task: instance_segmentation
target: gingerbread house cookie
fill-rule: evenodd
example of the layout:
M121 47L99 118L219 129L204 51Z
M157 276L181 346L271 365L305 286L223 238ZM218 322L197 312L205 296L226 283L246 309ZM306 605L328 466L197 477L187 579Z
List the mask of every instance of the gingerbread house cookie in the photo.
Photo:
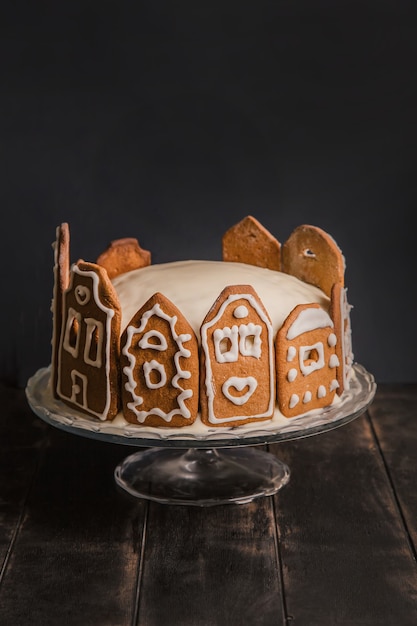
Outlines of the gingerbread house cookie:
M159 427L180 427L192 424L196 419L198 411L199 372L198 359L198 343L195 334L187 320L173 303L160 293L156 293L140 308L124 330L121 339L122 397L123 413L127 421L136 424Z
M63 296L63 323L59 348L57 391L58 397L68 405L102 420L111 419L117 414L119 407L119 345L121 312L117 296L105 270L96 264L80 261L71 268L69 285Z
M70 235L68 223L63 223L56 228L56 240L53 245L54 253L54 283L52 305L52 347L51 370L51 378L52 392L55 398L59 398L57 391L59 352L59 346L62 328L63 304L63 294L68 287L70 274Z
M281 243L257 220L251 216L247 216L237 224L233 226L223 235L222 242L222 247L223 261L236 262L244 263L279 271L281 266L280 255Z
M206 316L201 327L201 343L200 408L202 421L208 426L236 426L255 421L268 419L272 417L275 405L275 381L273 349L273 329L268 313L253 287L246 285L228 286L223 290Z
M335 349L337 339L334 330L334 325L328 313L318 304L297 305L289 315L277 333L276 340L277 386L277 399L279 408L282 414L287 417L293 417L314 409L322 408L331 404L338 386L336 371L339 364Z
M342 253L333 238L320 228L309 225L301 225L294 230L282 246L281 254L282 260L282 271L295 276L301 280L319 287L326 295L330 297L333 284L337 282L344 285L345 262Z
M96 262L107 270L109 278L112 279L119 275L129 271L150 265L151 261L151 253L147 250L141 248L136 238L121 238L111 242L107 249L98 257Z

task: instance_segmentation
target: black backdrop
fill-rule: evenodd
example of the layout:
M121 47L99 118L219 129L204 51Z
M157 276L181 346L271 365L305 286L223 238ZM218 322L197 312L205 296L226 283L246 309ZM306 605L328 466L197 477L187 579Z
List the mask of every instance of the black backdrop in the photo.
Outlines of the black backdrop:
M417 45L414 3L397 0L328 1L284 0L248 2L189 2L51 1L3 4L1 25L1 64L0 171L2 283L0 379L23 386L30 374L50 360L52 273L52 243L57 225L66 220L71 226L71 257L93 261L112 239L127 236L137 237L142 246L152 251L153 263L188 258L220 259L222 232L248 214L254 215L282 242L299 223L320 225L336 239L347 260L346 280L352 311L354 357L372 371L379 382L416 381L415 232L412 219L417 199L416 166L417 128Z

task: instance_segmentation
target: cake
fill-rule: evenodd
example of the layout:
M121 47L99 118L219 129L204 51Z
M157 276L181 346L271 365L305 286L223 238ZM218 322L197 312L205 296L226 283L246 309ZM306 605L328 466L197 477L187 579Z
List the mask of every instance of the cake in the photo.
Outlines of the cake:
M80 260L71 264L69 224L63 223L57 227L54 245L54 286L52 304L53 327L50 383L53 396L75 411L99 421L112 421L118 416L137 427L183 429L198 421L202 428L238 428L248 424L271 420L277 411L288 419L326 408L340 399L349 387L353 361L349 305L344 281L345 261L342 252L331 236L317 226L303 225L295 228L283 245L252 216L248 216L224 232L222 240L222 260L192 260L153 264L150 252L141 248L136 238L114 240L94 262Z

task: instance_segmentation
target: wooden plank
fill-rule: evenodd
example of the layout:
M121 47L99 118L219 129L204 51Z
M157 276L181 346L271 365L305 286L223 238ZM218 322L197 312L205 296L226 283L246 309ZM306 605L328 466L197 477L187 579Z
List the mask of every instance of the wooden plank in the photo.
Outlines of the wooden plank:
M0 384L0 402L2 409L0 424L0 585L7 567L9 555L19 528L26 502L39 459L40 452L46 429L35 419L26 402L23 391Z
M417 551L417 398L417 384L383 386L369 411L373 428L378 441L401 513L408 531L414 555Z
M168 624L186 626L240 626L247 624L253 626L279 626L284 624L283 618L280 575L277 559L275 537L275 528L271 498L264 498L245 505L224 505L206 508L173 506L151 504L140 598L138 626L164 626Z
M417 624L417 574L416 567L381 458L366 415L343 427L318 436L273 446L275 453L290 465L291 482L275 496L280 539L280 549L284 578L285 602L289 622L298 626L362 626L391 626L395 624L410 626Z
M19 624L42 626L71 625L123 626L132 624L134 619L137 575L141 551L141 539L147 505L141 501L131 503L117 491L113 478L114 467L131 449L127 447L82 438L48 427L48 443L26 506L25 515L13 549L0 591L0 623L5 626Z

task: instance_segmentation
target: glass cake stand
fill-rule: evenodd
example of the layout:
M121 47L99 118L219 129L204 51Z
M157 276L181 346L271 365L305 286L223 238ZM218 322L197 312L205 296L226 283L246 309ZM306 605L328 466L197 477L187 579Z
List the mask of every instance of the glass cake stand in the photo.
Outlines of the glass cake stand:
M175 431L169 428L157 429L127 423L120 414L112 422L103 422L71 409L53 397L50 387L50 367L40 369L29 379L26 389L26 397L33 412L47 423L71 433L105 441L134 446L142 449L129 455L115 468L114 476L117 486L132 496L166 504L208 506L230 503L245 504L259 497L272 495L288 483L290 475L288 466L271 453L261 450L257 446L316 435L344 425L364 413L374 398L376 387L375 379L361 364L354 364L352 374L350 388L338 402L323 410L310 412L299 417L287 419L277 412L273 419L263 422L247 424L238 428L226 427L202 428L198 420L191 426Z

